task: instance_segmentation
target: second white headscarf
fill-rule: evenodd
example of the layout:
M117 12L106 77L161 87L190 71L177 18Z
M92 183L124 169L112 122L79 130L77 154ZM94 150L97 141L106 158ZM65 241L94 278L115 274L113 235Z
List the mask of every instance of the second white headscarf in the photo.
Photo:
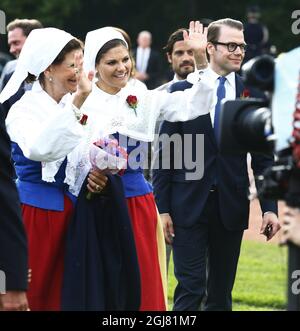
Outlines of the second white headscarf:
M98 29L94 30L87 33L85 41L84 60L84 64L83 64L85 72L87 73L90 71L95 71L95 65L96 57L100 49L109 41L115 39L119 39L125 42L126 46L128 46L122 34L113 27L105 27Z

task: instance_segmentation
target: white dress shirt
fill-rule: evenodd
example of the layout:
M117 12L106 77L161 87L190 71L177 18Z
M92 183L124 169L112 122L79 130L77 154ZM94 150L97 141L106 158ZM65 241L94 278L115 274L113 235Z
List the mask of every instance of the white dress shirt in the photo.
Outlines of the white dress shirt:
M210 80L213 87L214 87L213 94L213 100L210 112L212 126L214 126L215 107L217 102L217 89L219 84L219 80L217 79L221 76L214 71L209 67L206 69ZM235 100L236 98L235 72L232 72L226 76L225 88L226 94L225 98L222 100ZM193 84L199 79L199 72L202 70L198 70L188 75L187 80L189 82Z
M150 55L151 50L148 46L148 48L143 48L139 47L137 48L136 59L136 65L137 71L144 73L147 71L148 63Z
M179 80L176 75L175 73L173 78L174 79L166 83L161 85L154 90L161 91L167 91L168 93L170 86L171 88L171 85L179 81Z

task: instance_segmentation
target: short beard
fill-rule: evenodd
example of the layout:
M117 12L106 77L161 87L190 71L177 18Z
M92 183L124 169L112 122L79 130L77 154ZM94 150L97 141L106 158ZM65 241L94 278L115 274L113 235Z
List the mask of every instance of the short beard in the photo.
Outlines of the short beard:
M189 74L193 72L193 71L190 72L176 73L177 77L181 79L179 80L185 80Z

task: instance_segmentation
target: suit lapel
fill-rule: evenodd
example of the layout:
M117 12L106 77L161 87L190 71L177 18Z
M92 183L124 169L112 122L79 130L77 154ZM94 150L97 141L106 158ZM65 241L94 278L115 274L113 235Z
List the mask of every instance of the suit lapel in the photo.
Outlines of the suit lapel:
M212 124L212 122L210 114L208 114L209 116L208 124L209 126L208 131L208 135L212 143L216 149L218 149L215 136L214 131Z
M245 87L241 77L237 74L235 75L236 91L236 99L241 97L239 96L241 96L243 92Z

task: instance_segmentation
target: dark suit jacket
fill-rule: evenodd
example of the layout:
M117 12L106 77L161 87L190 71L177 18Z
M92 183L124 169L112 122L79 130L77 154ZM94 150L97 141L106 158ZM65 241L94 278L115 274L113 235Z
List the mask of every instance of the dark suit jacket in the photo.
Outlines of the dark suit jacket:
M6 290L27 290L27 275L28 271L27 260L27 243L22 221L20 204L16 186L12 179L13 173L13 168L11 161L10 141L5 128L3 110L0 108L0 187L0 270L4 271L6 276Z
M190 121L184 122L171 123L166 121L161 126L160 134L164 133L170 135L178 133L182 136L185 134L192 134L193 138L192 146L186 152L191 154L191 157L195 160L196 151L195 134L204 134L204 174L202 179L198 180L186 180L186 175L190 170L183 167L182 169L174 169L172 165L174 158L171 147L171 170L153 170L153 181L154 191L158 207L160 213L170 213L175 225L186 227L190 227L199 220L211 188L217 177L217 183L219 199L219 209L221 213L221 219L226 228L230 230L240 230L248 228L249 206L249 201L247 197L249 184L247 168L246 154L230 156L226 155L221 155L217 146L211 120L210 113ZM261 174L263 170L273 164L273 155L258 155L252 154L252 167L255 175ZM272 211L277 213L277 203L272 201L260 200L262 211ZM170 91L181 90L193 86L185 81L173 84ZM236 95L238 96L242 94L244 87L240 77L236 75ZM161 148L158 153L163 153Z
M7 116L9 110L16 101L17 101L24 95L25 91L24 82L23 82L17 92L7 100L4 102L2 106L5 117ZM13 72L10 73L4 76L3 81L3 89L13 74Z
M148 89L154 89L160 85L161 84L162 76L162 64L160 54L156 51L152 49L151 49L147 67L146 72L149 76L149 77L150 78L143 82L146 84L146 85ZM136 50L137 49L133 50L133 56L136 62Z

